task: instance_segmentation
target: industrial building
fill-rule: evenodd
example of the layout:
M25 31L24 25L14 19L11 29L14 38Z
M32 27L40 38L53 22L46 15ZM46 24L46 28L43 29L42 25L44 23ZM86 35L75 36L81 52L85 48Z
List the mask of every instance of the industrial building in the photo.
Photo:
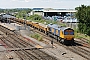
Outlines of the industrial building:
M73 15L74 12L75 14L76 10L72 9L58 9L46 8L33 8L31 14L32 15L36 14L46 17L51 16L49 17L56 16L60 16Z

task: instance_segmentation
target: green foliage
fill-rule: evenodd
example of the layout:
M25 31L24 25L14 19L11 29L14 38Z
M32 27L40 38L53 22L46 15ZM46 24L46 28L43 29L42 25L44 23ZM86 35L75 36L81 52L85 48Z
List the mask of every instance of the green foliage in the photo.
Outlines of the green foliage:
M41 20L43 18L39 15L35 14L36 15L32 15L31 14L30 19L35 20Z
M76 16L79 21L78 28L79 28L79 32L82 33L86 34L90 36L90 6L81 5L80 7L76 7L77 13L76 11Z
M31 37L36 39L40 41L42 41L42 36L39 34L35 34L37 33L30 35Z
M4 11L4 9L0 9L0 13L3 13Z
M39 36L38 39L40 41L42 41L42 36Z
M78 31L77 29L74 29L74 34L75 38L78 38L78 33L77 35Z
M43 25L46 21L46 25L52 23L53 24L57 24L58 22L59 21L50 20L46 20L42 19L42 16L38 15L34 14L36 15L31 15L30 18L29 16L27 20L31 20L36 22L43 23ZM61 24L59 25L65 26L65 24Z
M61 23L58 22L60 21L48 20L43 20L45 19L38 20L34 20L30 19L33 21L37 22L42 23L46 25L52 23L53 24L57 24L61 26L67 26L65 24ZM29 19L28 18L28 20L29 20ZM45 24L45 23L46 23L47 24Z
M86 40L88 41L86 42L90 44L90 40Z
M23 9L25 10L20 10L16 15L16 17L26 19L28 18L28 12L29 14L31 10L29 9Z
M13 15L11 14L14 13L14 16L18 18L24 18L25 17L26 18L27 17L27 13L30 13L31 11L31 9L27 8L18 8L14 9L0 9L0 13L5 13ZM17 12L17 13L16 14L16 12Z

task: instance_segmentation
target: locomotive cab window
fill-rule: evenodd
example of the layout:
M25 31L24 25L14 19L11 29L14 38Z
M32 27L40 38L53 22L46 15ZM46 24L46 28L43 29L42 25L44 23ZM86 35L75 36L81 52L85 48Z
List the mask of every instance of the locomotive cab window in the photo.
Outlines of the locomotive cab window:
M72 29L68 29L64 31L64 34L67 35L74 35L74 31Z
M70 35L74 35L74 31L72 31L71 30Z
M68 32L66 31L65 30L64 35L68 35Z

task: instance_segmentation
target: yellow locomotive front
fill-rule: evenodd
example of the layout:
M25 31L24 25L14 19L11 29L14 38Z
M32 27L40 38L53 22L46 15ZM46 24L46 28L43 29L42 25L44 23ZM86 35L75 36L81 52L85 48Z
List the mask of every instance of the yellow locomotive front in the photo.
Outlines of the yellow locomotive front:
M70 28L69 28L65 30L64 31L64 39L67 40L74 40L74 30Z
M74 42L74 30L70 28L66 27L61 27L60 29L60 33L59 38L60 36L60 42L66 44L73 44Z
M64 42L64 44L73 44L74 42L74 30L70 28L64 28L66 29L62 30L62 35L60 35L62 39L63 38L62 40L61 38L61 42ZM60 32L60 34L61 34L61 33Z

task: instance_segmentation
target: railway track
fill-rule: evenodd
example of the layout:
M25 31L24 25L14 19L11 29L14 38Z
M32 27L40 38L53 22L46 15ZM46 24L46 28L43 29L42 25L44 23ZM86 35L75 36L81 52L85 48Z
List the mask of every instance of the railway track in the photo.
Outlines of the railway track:
M20 56L18 57L22 60L39 60L39 58L34 55L33 55L30 53L24 50L20 51L15 51L16 54ZM18 52L19 52L19 53L18 54ZM22 57L23 57L23 58L22 59Z
M79 41L80 42L76 41L75 40L76 43L70 46L67 46L59 43L59 41L58 43L56 39L53 39L54 43L56 43L61 46L62 46L71 51L87 59L88 60L90 60L90 48L86 46L83 46L83 44L86 44L84 39L84 41L81 40L81 42ZM52 39L53 38L49 37L43 33L39 31L34 29L34 32L41 34L45 39L52 41ZM87 49L84 48L89 48Z
M87 59L88 60L90 60L90 51L89 51L85 49L81 47L83 46L70 46L72 47L68 47L71 51L76 53L81 56Z
M28 42L26 42L24 38L22 36L18 36L13 33L15 32L12 32L5 28L1 26L0 25L0 29L4 34L5 32L6 36L4 36L1 38L0 38L8 47L9 48L21 48L28 47L32 47L32 45ZM40 50L23 50L19 51L15 51L15 53L19 56L20 60L48 60L46 59L53 60L58 60L56 58L49 55L44 52L43 52ZM7 34L6 35L6 33L7 33Z
M81 38L77 40L79 40L80 41L75 41L76 43L77 45L77 43L85 47L90 49L90 44L88 44L87 39Z
M89 51L90 53L90 48L86 49L82 47L87 47L82 45L84 44L82 43L86 43L84 41L78 42L73 45L69 46L65 46L65 45L59 43L59 41L58 43L56 39L53 39L54 43L55 43L63 47L64 47L69 50L85 58L88 60L90 60L90 56L89 58L90 54ZM32 29L35 30L33 31L40 34L46 39L50 41L52 41L52 38L49 37L43 33L37 30Z

